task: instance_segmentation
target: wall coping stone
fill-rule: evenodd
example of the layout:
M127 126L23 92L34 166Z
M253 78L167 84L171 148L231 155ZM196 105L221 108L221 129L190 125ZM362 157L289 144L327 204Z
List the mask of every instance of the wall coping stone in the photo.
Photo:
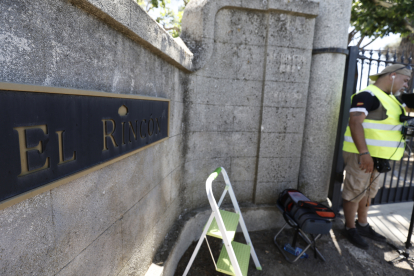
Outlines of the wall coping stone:
M175 39L160 25L153 19L133 0L68 0L68 1L89 13L97 17L118 31L124 34L131 39L147 48L148 50L164 59L168 62L182 70L189 72L193 71L193 64L192 66L193 55L189 49L179 39Z
M318 16L319 10L319 3L308 0L292 0L288 1L284 0L192 0L185 8L182 20L182 32L181 37L194 55L193 61L194 71L198 70L204 67L211 56L213 52L214 46L215 18L218 11L225 8L232 8L256 10L271 12L276 12L306 17L307 18L314 18Z

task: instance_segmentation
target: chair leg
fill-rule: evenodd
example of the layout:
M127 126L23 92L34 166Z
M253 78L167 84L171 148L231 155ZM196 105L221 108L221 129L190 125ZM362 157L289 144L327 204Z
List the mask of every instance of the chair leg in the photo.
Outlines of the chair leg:
M300 231L300 235L307 243L312 245L312 247L316 252L321 259L325 262L326 262L325 258L323 256L320 252L316 247L314 242L315 241L321 237L321 234L319 234L315 237L314 241L311 241L310 240L305 233L301 230Z
M291 260L286 254L285 250L278 244L277 239L280 234L285 228L288 224L289 223L285 223L285 224L281 229L275 236L274 238L274 242L277 247L282 254L289 263L293 263L295 262L311 247L315 250L319 257L325 262L326 262L325 258L323 256L317 248L316 249L315 241L321 237L321 234L319 234L315 237L314 241L311 241L306 234L300 229L298 229L295 233L294 239L294 243L296 243L297 234L298 235L308 244L302 251L294 260ZM295 247L294 245L291 246Z

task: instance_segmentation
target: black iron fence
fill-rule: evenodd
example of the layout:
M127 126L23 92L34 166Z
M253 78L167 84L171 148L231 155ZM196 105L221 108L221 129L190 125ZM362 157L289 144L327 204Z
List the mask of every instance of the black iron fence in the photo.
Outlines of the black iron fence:
M362 89L370 84L369 75L375 74L381 72L387 65L398 64L412 65L413 59L412 52L408 55L404 53L397 53L396 51L382 50L359 50L358 47L348 47L349 52L346 65L342 99L338 128L336 146L329 195L332 201L334 210L338 211L342 202L341 197L342 184L344 175L343 169L344 165L342 155L343 136L348 123L349 111L351 104L351 95ZM391 161L392 171L380 175L380 179L382 186L376 197L372 200L372 204L381 204L412 201L414 200L414 157L413 150L414 148L413 137L406 139L407 145L403 158L399 161ZM413 93L414 85L414 79L412 76L409 87L404 93ZM410 116L414 116L413 112Z
M413 53L406 54L405 52L399 53L395 50L394 51L386 50L359 50L357 58L357 68L358 76L357 74L358 81L357 90L354 92L359 91L370 84L369 75L376 74L378 73L387 66L394 64L399 64L412 65L413 57ZM412 77L409 89L405 92L412 93L413 91L414 80Z

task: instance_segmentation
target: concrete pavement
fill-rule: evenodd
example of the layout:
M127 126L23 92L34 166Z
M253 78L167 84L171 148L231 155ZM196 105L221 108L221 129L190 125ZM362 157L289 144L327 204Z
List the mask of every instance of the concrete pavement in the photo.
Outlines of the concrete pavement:
M375 205L371 206L369 211L368 218L370 225L374 227L378 232L387 237L387 239L395 245L399 247L404 246L407 239L410 222L413 209L413 202L405 202L403 203L399 203L379 205ZM414 238L412 236L411 240L414 242Z

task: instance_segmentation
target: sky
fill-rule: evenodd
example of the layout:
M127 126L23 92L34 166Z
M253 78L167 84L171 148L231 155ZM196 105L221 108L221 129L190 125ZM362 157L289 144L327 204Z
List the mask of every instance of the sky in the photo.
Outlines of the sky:
M381 38L376 39L375 41L366 47L366 49L371 49L376 50L383 49L389 44L398 41L400 35L392 34L391 35ZM371 41L371 39L367 38L365 38L361 44L361 46L363 46ZM357 42L356 40L355 42L351 42L351 45L349 46L355 46ZM350 26L349 31L350 31L354 28L352 28Z
M371 44L366 47L369 49L374 49L374 50L386 48L384 47L388 45L388 44L396 42L399 38L401 36L394 34L390 34L392 35L383 38L379 38L376 40Z

